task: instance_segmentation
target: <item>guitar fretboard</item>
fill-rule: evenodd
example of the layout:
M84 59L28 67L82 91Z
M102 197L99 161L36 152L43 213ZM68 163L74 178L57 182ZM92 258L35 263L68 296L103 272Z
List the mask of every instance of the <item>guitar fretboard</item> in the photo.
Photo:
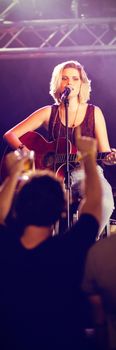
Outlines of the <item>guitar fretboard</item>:
M55 152L53 156L54 158L56 163L62 163L66 162L66 154L62 153L63 154L56 154L55 156ZM73 153L69 154L69 162L79 162L78 156L78 152L74 154ZM97 161L103 160L109 153L110 152L98 152L97 155Z

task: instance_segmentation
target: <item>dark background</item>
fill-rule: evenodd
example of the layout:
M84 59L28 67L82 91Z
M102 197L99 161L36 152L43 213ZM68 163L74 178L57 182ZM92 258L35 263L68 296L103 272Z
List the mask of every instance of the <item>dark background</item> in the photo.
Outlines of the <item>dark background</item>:
M2 137L3 133L36 109L47 104L53 103L53 100L49 94L49 83L52 71L55 65L63 61L67 60L67 56L62 58L23 59L21 60L16 59L0 61L0 101L1 121L0 136ZM115 136L116 128L116 55L107 57L108 56L78 57L78 54L75 58L73 55L72 59L77 59L83 64L88 76L92 82L91 102L99 106L103 112L106 120L111 147L116 147L116 140Z

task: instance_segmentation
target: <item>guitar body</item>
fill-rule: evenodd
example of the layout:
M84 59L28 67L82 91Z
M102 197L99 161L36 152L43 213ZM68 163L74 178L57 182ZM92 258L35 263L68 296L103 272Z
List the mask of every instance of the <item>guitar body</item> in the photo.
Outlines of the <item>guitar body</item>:
M35 154L35 168L38 169L48 169L53 171L58 175L65 177L67 173L66 168L66 138L62 137L58 140L53 141L49 142L41 135L35 131L30 131L20 137L20 141L30 150L34 150ZM71 143L68 139L69 164L69 169L70 171L74 169L79 163L78 159L77 150L75 146L71 144ZM7 175L7 171L4 160L5 155L4 155L1 162L0 171L1 180L3 180ZM98 153L98 155L97 159L102 160L109 152L107 152L102 153Z
M36 132L32 131L27 132L27 133L20 137L20 141L30 150L34 150L35 154L35 168L38 169L49 169L55 172L60 176L64 176L64 175L66 171L66 138L62 137L61 139L60 137L59 143L57 140L48 142L44 137ZM68 141L68 145L70 169L74 168L75 164L76 153L77 151L76 147L72 145L70 141Z

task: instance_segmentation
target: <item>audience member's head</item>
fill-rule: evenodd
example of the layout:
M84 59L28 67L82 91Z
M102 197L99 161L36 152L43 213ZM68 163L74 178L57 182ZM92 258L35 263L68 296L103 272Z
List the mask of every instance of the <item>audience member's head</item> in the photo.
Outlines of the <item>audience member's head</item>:
M60 218L63 211L65 207L65 196L61 179L56 177L56 175L50 171L36 171L27 182L23 184L18 193L16 198L15 207L15 214L16 220L19 224L22 229L30 225L39 226L50 226L56 223L56 221Z

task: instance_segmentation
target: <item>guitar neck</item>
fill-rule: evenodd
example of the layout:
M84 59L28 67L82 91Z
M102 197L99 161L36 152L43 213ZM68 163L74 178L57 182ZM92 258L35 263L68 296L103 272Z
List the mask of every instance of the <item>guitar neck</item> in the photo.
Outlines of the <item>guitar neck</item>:
M62 153L63 154L57 154L56 157L56 162L59 163L66 162L66 154ZM73 153L69 154L69 162L74 162L78 161L78 150L77 153ZM110 152L97 152L97 160L99 161L104 159Z
M97 152L97 160L102 160L111 152Z

